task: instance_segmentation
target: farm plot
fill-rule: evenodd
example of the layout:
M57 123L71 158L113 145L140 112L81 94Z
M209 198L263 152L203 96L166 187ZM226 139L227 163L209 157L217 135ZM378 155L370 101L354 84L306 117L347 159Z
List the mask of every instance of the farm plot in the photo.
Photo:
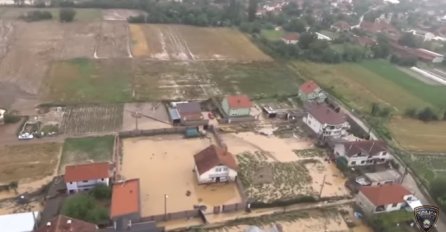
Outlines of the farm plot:
M253 154L249 153L244 153L246 154L237 155L237 159L239 164L239 177L243 185L248 198L258 202L270 203L279 200L288 200L298 198L304 196L311 196L316 195L311 186L312 177L302 163L298 162L290 162L286 163L274 162L267 162L267 155L260 153Z
M414 151L433 152L446 152L446 144L443 142L446 141L446 122L442 121L436 122L431 122L427 123L412 119L404 118L395 118L390 121L389 126L391 130L393 136L398 143L404 148L408 150Z
M0 147L0 183L8 183L12 181L28 182L49 176L55 172L60 153L60 144L52 143L43 143L39 144L32 144L8 146L4 146Z
M137 16L145 13L142 11L133 10L121 9L110 9L108 10L102 10L102 12L103 20L110 21L127 21L128 18L133 16Z
M0 23L0 59L4 57L8 51L8 42L10 39L13 33L13 26L12 22L5 21L1 20Z
M70 138L66 139L63 148L61 161L59 167L59 172L63 173L66 165L83 163L96 162L100 162L111 161L112 159L114 143L114 136L110 136L96 137L74 138Z
M147 41L148 45L148 52L147 57L160 60L224 60L247 61L271 61L271 58L266 55L261 51L243 34L236 30L228 28L207 28L179 25L137 25L142 27L146 38L142 38L137 32L137 30L132 30L132 38L139 43Z
M106 21L101 23L100 34L98 40L98 45L95 51L94 58L113 58L128 57L132 57L130 50L129 31L127 22L118 22L120 21L112 22L108 22Z
M404 156L405 160L421 179L426 186L430 186L432 181L437 178L446 178L446 156L442 155L418 154L408 156Z
M59 29L63 31L63 34L61 38L60 47L56 52L58 52L56 58L66 60L64 59L83 58L93 58L97 35L100 27L100 22L88 23L83 23L75 22L73 23L65 24Z
M120 104L116 104L114 105L97 105L75 106L70 106L66 108L66 112L64 115L62 126L62 132L68 135L84 135L102 133L108 133L118 131L120 130L122 124L123 110L123 106Z
M104 102L121 102L130 101L132 92L131 87L131 78L132 64L127 60L107 60L109 59L101 60L73 59L73 60L54 62L51 68L48 76L45 80L45 88L43 88L43 100L54 102L82 103L89 102L89 103Z

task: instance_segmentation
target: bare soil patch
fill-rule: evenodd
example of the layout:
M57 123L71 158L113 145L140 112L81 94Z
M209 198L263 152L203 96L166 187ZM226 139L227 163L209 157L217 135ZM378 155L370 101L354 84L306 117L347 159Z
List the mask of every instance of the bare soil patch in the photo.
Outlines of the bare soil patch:
M103 19L107 21L127 21L128 18L132 16L137 16L145 13L142 11L133 10L121 9L112 9L108 10L103 10Z
M95 58L110 58L131 57L129 45L129 33L128 22L123 22L118 21L114 22L102 22L101 25L100 32L98 40L98 46L95 52Z
M150 49L149 57L160 60L225 60L248 61L271 61L271 58L266 55L261 51L243 34L236 30L227 28L209 28L180 25L143 25L147 42Z
M196 176L193 171L194 167L194 161L193 156L201 150L212 144L212 139L185 139L180 135L170 135L166 136L146 137L126 139L123 140L123 154L121 175L126 179L135 178L140 178L141 192L142 216L146 216L164 214L164 194L168 194L167 205L167 212L176 212L186 210L192 210L194 205L203 205L207 206L207 211L212 213L212 207L224 204L240 203L241 199L235 183L222 184L202 185L197 184ZM190 190L190 195L185 194Z
M131 35L132 41L132 52L135 57L143 57L149 54L149 49L148 44L141 25L135 24L130 24L129 27Z
M52 175L55 171L60 155L60 144L52 143L43 143L41 144L30 144L7 146L0 147L0 170L0 183L8 183L12 181L28 182L46 177Z
M115 104L111 105L96 105L76 106L72 106L66 107L66 111L63 118L62 129L63 133L70 135L83 135L112 132L119 131L121 127L122 123L123 115L123 105L119 104Z
M168 128L172 127L166 108L163 103L159 102L154 102L152 103L127 103L124 105L122 131L128 131L138 129L142 130L153 129Z

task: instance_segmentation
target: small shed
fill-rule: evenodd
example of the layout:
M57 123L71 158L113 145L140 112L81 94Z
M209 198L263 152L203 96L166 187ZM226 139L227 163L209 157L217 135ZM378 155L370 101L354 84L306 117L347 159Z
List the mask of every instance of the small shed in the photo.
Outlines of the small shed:
M401 179L401 176L399 172L395 170L391 169L387 170L378 172L370 173L365 173L364 175L370 182L372 186L376 185L389 184L395 183L399 183Z
M277 111L272 107L268 105L266 105L262 107L262 111L265 113L268 118L275 118L277 115Z
M169 116L173 124L179 124L181 122L181 118L177 109L175 108L168 108L168 110Z

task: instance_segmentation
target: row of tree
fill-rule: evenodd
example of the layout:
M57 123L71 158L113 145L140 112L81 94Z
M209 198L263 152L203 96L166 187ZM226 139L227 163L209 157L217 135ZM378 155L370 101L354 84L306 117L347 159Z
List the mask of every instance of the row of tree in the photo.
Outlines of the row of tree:
M418 119L425 122L442 120L446 120L446 113L445 111L441 117L434 111L434 110L429 107L427 107L421 110L417 110L416 108L410 108L405 111L405 116L416 119Z
M38 10L34 10L28 12L22 16L20 18L28 22L40 21L45 20L49 20L53 19L53 14L49 11ZM76 13L75 9L69 8L61 8L59 12L59 20L62 22L70 22L74 20Z

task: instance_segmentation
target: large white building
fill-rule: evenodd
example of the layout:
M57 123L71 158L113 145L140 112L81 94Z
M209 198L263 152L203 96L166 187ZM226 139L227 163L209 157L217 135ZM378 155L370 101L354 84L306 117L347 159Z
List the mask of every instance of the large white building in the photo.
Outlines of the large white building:
M226 150L215 145L212 145L201 151L194 156L195 164L194 168L199 184L209 183L222 182L235 181L237 176L237 165L233 155Z
M66 185L67 193L72 193L89 190L100 184L104 185L109 186L109 180L111 176L110 169L110 164L106 162L101 163L90 163L86 164L70 165L65 167L65 173L64 178Z
M23 213L18 213L14 214L0 215L0 231L11 232L30 232L34 231L35 227L36 226L40 216L39 212L27 212Z
M339 112L337 112L324 103L311 103L306 105L306 114L303 118L303 122L310 127L313 132L320 136L330 137L334 138L338 138L348 135L347 131L350 127L345 115Z
M393 157L389 152L386 144L384 141L376 140L366 140L364 141L359 141L345 142L339 143L334 146L334 153L335 157L345 157L348 162L348 166L362 166L379 164L384 163L392 159Z

